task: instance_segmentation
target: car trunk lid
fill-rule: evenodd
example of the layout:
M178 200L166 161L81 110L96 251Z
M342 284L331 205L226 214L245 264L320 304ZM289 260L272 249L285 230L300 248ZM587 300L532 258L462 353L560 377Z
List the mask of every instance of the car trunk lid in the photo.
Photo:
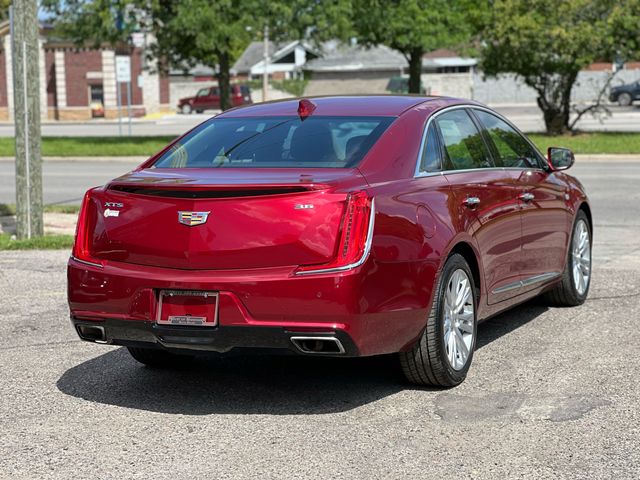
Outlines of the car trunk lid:
M117 179L103 189L92 192L93 221L89 223L91 253L96 259L121 261L145 265L184 269L241 269L323 264L334 257L347 194L350 188L362 187L366 183L357 169L286 169L257 171L253 169L152 169L134 171Z

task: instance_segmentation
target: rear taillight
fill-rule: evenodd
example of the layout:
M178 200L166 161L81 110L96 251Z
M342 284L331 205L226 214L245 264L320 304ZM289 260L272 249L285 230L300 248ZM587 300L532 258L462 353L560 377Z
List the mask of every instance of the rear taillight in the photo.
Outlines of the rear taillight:
M80 210L77 223L75 241L72 251L72 255L76 260L96 266L103 267L103 262L93 257L90 252L91 226L91 215L92 205L91 196L92 190L88 190L85 195Z
M334 260L328 264L299 267L295 274L301 275L319 273L326 273L351 269L361 265L366 259L370 251L374 223L375 209L374 199L368 197L367 193L362 191L349 194L346 202L340 230L338 248Z

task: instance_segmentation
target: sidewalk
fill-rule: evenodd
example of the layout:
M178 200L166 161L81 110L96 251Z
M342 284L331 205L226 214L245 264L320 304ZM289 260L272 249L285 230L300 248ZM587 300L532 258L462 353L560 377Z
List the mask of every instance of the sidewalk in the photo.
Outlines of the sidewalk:
M44 228L45 234L70 235L74 235L78 214L58 213L50 213L46 212L43 214ZM15 216L0 216L0 233L16 234L16 223Z

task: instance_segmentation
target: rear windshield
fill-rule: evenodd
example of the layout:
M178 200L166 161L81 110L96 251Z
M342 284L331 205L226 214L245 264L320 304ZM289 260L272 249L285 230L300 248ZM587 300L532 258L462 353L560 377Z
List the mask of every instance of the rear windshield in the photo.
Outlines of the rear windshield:
M201 125L178 141L153 164L157 168L184 168L301 167L324 168L348 168L357 165L392 121L393 117L332 117L326 116L308 117L303 120L297 117L226 118L214 119Z

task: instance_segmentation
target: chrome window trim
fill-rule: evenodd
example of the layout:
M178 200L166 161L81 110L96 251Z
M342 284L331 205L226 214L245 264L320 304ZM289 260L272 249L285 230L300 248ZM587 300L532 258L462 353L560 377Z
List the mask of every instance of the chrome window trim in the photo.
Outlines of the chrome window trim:
M551 280L561 276L561 273L553 272L549 272L547 273L541 274L526 278L526 279L516 281L503 286L493 290L491 294L497 294L524 287Z
M503 116L497 112L486 107L470 104L460 104L446 107L431 114L425 126L423 131L414 174L414 178L420 178L441 175L447 175L457 173L466 173L474 171L507 170L516 170L523 171L532 170L546 172L545 168L527 167L498 167L478 168L458 170L442 170L435 172L427 172L420 169L426 141L428 130L433 120L442 114L451 111L461 109L475 109L484 111L495 116L506 123L525 139L526 142L538 153L542 155L534 144L530 141L526 135L519 130L516 126Z
M359 267L366 261L369 256L372 244L375 216L375 198L372 198L371 203L371 210L367 234L367 238L363 254L359 260L351 264L339 267L295 272L295 275L300 276L344 272Z

